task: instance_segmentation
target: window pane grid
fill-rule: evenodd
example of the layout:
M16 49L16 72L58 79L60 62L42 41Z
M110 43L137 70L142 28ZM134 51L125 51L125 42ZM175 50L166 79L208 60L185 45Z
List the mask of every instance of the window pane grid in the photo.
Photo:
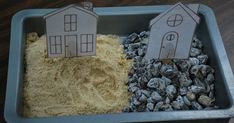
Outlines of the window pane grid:
M73 31L77 31L77 15L75 14L66 14L68 15L64 15L64 31L66 32Z
M50 54L61 54L62 52L62 43L61 36L50 36L49 39L50 39L49 44L50 42Z
M81 34L81 51L82 53L93 52L93 34Z

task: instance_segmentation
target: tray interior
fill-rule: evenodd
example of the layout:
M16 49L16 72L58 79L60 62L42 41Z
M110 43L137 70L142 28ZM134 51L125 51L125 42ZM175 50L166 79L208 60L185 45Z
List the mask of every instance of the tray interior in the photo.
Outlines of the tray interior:
M123 37L128 35L133 32L140 32L144 30L148 30L148 22L158 14L134 14L132 15L113 15L115 16L110 15L100 16L98 22L98 30L97 32L101 34L116 34ZM224 78L223 73L220 69L221 65L220 61L222 59L218 59L216 51L214 48L212 40L211 40L206 21L205 21L204 17L200 13L201 21L197 28L196 33L199 38L203 41L204 47L205 52L207 53L209 57L209 61L208 61L213 68L215 68L215 89L216 105L217 105L222 109L226 109L232 106L231 98L227 90L228 90L226 86L226 82ZM32 17L24 20L23 33L24 37L29 32L36 32L40 35L44 34L44 22L42 17ZM19 99L19 105L18 107L20 111L20 103L21 101Z

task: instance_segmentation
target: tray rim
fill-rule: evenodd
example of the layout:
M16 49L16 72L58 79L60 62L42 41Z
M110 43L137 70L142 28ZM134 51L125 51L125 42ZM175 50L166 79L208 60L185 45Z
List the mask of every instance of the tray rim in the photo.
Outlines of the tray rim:
M233 103L234 95L234 85L233 81L234 79L231 67L224 47L223 43L213 11L207 5L200 4L199 12L204 16L207 25L211 40L213 41L214 46L217 50L216 51L218 59L220 60L221 66L220 70L223 75L226 82L225 85L228 90L231 100L231 105L228 109L206 110L201 110L197 111L193 110L187 111L156 112L148 112L126 113L104 114L93 115L71 116L48 117L42 118L29 118L21 117L17 112L17 102L18 98L17 93L19 88L20 73L22 69L20 65L22 61L22 45L20 39L22 39L23 27L23 23L25 19L32 17L40 17L49 12L50 12L56 9L30 9L22 10L18 12L13 16L11 24L11 35L10 42L9 61L7 83L5 105L4 114L5 120L9 123L19 122L24 123L37 123L42 122L49 123L53 122L60 123L69 121L70 123L81 122L87 123L90 122L103 122L101 123L110 122L137 122L160 121L183 120L205 119L220 118L229 118L234 116L234 107ZM137 6L115 7L106 7L94 8L95 12L102 16L109 15L120 15L139 14L160 13L164 11L170 7L170 5L161 5L157 6Z

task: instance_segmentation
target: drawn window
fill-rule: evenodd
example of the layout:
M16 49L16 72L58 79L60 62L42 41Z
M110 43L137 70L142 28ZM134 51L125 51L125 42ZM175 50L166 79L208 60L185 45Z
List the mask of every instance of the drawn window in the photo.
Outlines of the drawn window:
M66 14L68 15L64 15L64 31L67 32L73 31L77 31L77 15L75 14Z
M61 36L51 36L50 35L49 40L50 46L49 44L50 48L50 54L62 54L62 43Z
M81 43L80 41L81 45L80 43L81 48L79 49L81 49L81 53L93 52L93 42L94 44L93 39L93 34L81 34Z

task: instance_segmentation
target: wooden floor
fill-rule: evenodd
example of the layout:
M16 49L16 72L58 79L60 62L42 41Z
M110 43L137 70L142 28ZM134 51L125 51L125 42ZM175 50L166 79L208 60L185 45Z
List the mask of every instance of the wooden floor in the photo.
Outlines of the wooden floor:
M80 0L59 0L53 1L37 0L0 0L0 38L0 123L5 122L3 118L4 101L5 95L5 91L7 75L8 59L10 35L10 23L12 15L13 15L20 10L28 8L42 8L55 7L59 7L73 3L79 3ZM211 7L214 11L217 18L218 25L222 36L227 53L233 70L234 66L234 11L234 0L180 0L181 2L186 3L202 3L207 5ZM150 5L173 4L179 1L177 0L107 0L93 0L89 0L94 3L94 5L99 7L112 6L127 6ZM212 123L229 122L225 119L223 120L214 120L192 121L185 121L188 122L193 122ZM234 123L233 121L230 122Z

